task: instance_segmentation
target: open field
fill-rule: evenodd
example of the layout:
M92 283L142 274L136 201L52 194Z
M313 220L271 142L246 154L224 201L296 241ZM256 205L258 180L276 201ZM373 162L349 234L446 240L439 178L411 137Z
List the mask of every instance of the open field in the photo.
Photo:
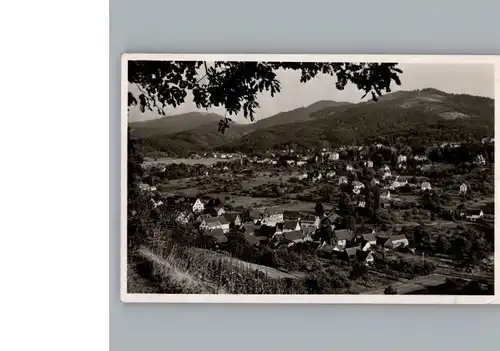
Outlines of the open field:
M156 160L151 159L145 160L144 165L161 164L167 164L165 165L176 163L178 164L183 163L189 165L201 164L205 165L209 165L214 164L218 162L224 162L233 161L238 158L225 159L219 158L201 158L197 159L183 158L179 158L161 157Z
M308 212L314 212L315 204L314 202L300 201L294 201L286 203L282 203L273 207L282 211L287 211ZM334 205L335 204L329 203L323 203L323 205L324 209L327 213L333 209ZM261 208L262 211L265 208Z
M242 189L246 190L250 190L256 187L261 186L268 183L276 184L280 184L282 182L287 182L293 177L297 177L301 172L296 171L291 174L281 172L278 177L274 176L269 173L260 172L256 174L251 178L242 182Z

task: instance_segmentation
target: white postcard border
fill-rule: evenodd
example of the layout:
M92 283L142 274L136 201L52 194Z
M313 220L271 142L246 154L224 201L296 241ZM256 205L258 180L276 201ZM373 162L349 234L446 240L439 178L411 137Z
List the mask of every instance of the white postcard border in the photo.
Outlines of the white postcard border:
M290 54L177 54L155 53L123 53L121 60L121 151L120 210L120 297L122 302L129 303L242 303L329 304L500 304L499 292L500 286L500 273L497 267L500 260L496 253L500 252L500 242L497 238L498 230L498 224L495 220L495 260L494 285L495 295L479 296L429 295L249 295L219 294L131 294L127 292L127 140L128 119L127 98L128 89L127 72L127 63L134 60L219 61L260 61L345 62L388 62L426 64L493 64L495 68L495 121L499 115L500 105L500 90L496 88L500 85L500 56L486 55L369 55ZM495 152L495 213L499 213L499 191L496 186L499 181L499 155ZM499 131L495 128L495 137L498 141Z

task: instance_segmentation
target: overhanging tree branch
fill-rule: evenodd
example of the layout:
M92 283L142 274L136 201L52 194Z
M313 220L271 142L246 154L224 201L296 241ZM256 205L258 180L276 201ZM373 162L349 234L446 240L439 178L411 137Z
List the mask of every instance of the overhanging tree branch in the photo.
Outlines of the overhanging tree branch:
M402 73L395 63L354 63L322 62L318 63L310 62L243 62L217 61L213 63L213 69L208 68L207 62L201 61L128 61L128 81L141 87L142 94L135 100L129 97L129 105L138 104L142 111L147 109L152 111L155 107L160 115L165 115L164 108L168 106L175 107L185 102L189 91L193 96L193 101L198 108L224 107L229 116L243 112L243 116L253 121L255 110L259 107L257 95L268 91L272 97L281 91L281 85L275 73L280 70L292 70L301 72L300 82L305 83L321 74L329 75L335 78L335 88L342 91L348 83L353 84L360 90L364 92L363 98L370 93L374 102L385 92L390 92L391 83L401 84L398 74ZM203 66L206 73L199 79L199 70ZM226 120L221 130L222 133L228 125ZM206 82L200 83L204 78L208 78Z

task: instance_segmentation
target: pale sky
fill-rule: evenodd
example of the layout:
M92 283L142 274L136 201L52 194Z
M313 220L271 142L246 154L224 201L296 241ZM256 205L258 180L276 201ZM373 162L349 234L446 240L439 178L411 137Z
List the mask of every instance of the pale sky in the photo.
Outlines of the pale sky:
M434 88L449 93L462 93L494 98L494 66L490 64L401 64L397 66L404 71L400 76L401 86L391 84L392 91ZM331 76L321 75L306 83L299 83L300 71L278 71L277 78L281 83L282 91L272 99L269 93L259 96L258 101L261 107L255 112L256 120L268 117L278 113L306 106L320 100L327 100L353 102L360 102L363 93L349 83L344 90L340 91L335 88L335 78ZM174 115L189 112L208 112L205 109L198 110L192 101L192 95L188 94L186 103L176 108L167 107L166 111L167 115ZM131 108L129 114L129 121L133 122L157 118L157 113L147 111L143 114L136 108ZM242 115L230 118L241 123L250 123ZM207 110L225 116L225 110L220 107ZM138 91L134 86L129 85L130 92ZM364 100L369 99L369 94Z

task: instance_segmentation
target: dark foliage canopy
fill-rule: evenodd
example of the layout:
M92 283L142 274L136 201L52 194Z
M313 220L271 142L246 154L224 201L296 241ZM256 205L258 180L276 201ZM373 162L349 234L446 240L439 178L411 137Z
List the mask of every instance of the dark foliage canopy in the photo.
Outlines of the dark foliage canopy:
M243 111L243 116L253 121L255 110L260 106L257 100L258 94L268 92L273 96L281 91L281 85L276 73L279 69L301 71L300 82L304 83L309 81L320 74L325 74L336 78L335 87L340 90L344 89L349 82L353 84L366 95L371 94L372 99L376 101L384 92L391 92L390 86L393 81L400 86L400 80L398 74L402 73L395 63L373 63L295 62L242 62L218 61L211 63L200 61L128 61L128 82L138 87L140 94L136 97L129 91L128 106L138 106L142 112L147 110L156 111L161 115L165 115L165 107L170 106L175 107L185 102L189 91L193 96L193 100L198 108L224 107L230 116ZM231 120L227 118L221 121L219 128L223 133ZM201 71L203 76L199 77Z

